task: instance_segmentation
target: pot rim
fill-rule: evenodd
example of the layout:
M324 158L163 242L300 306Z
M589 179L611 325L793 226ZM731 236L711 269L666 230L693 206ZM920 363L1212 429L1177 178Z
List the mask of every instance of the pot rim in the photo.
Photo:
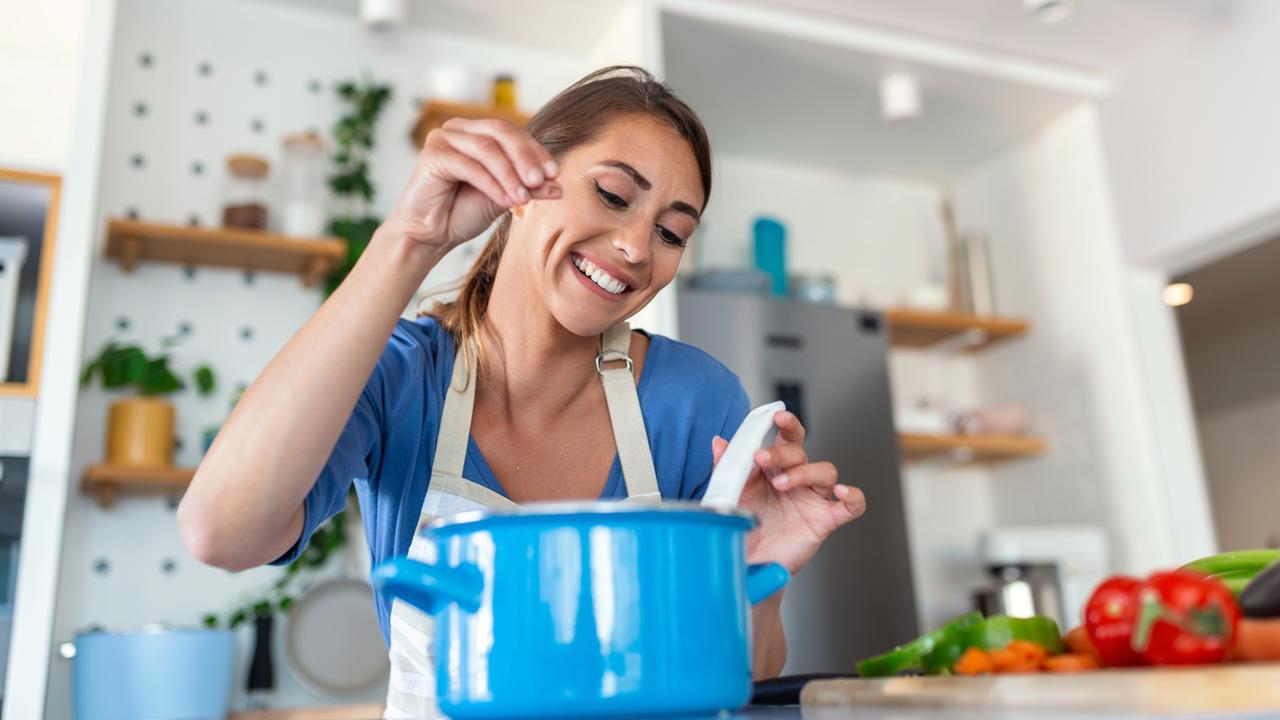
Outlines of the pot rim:
M755 524L756 516L747 510L710 505L688 500L656 502L652 503L628 502L617 500L594 500L590 501L538 501L512 507L475 509L433 519L421 527L422 531L468 524L496 517L548 516L557 515L603 515L665 513L688 514L708 514L742 518Z

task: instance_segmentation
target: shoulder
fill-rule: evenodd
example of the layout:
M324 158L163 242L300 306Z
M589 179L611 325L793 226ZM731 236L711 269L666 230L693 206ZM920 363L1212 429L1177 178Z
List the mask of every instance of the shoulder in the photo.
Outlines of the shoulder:
M699 415L715 417L734 413L748 401L739 377L717 359L702 349L661 335L652 335L641 381L645 396L660 404L675 404L694 411Z
M692 387L710 386L707 389L720 389L741 386L738 377L722 363L704 350L689 344L660 335L651 335L645 368L652 368L656 375L661 375L663 382Z

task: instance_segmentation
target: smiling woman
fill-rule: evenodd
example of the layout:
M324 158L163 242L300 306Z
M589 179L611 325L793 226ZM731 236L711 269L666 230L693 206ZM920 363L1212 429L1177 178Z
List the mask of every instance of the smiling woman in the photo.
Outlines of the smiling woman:
M453 120L430 133L393 213L383 222L351 274L247 390L200 466L178 512L183 536L196 558L231 570L297 558L316 526L344 507L348 487L355 483L375 564L406 555L415 561L435 557L434 547L414 530L440 517L548 500L697 500L703 495L713 466L749 408L739 379L706 353L664 337L631 331L626 322L674 279L684 249L695 231L711 190L710 146L696 114L665 87L639 68L607 68L577 82L541 109L525 131L497 120ZM758 452L739 506L760 519L744 548L748 562L777 562L793 573L802 569L829 533L861 514L865 503L858 489L838 484L831 463L810 462L803 448L804 429L792 413L778 412L778 443ZM388 717L434 717L433 623L425 613L378 590L379 620L392 657ZM452 302L440 303L413 322L396 320L417 287L444 254L496 222L495 231ZM756 677L777 675L786 657L777 594L751 610L752 662ZM533 592L519 599L536 615L559 600ZM613 677L619 694L635 679Z

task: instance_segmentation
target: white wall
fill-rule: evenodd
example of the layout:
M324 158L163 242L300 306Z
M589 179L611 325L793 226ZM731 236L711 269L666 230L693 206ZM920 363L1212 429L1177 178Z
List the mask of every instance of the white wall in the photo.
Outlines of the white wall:
M69 158L75 105L89 0L48 0L40 2L7 2L0 16L0 97L4 98L4 112L0 114L0 166L17 166L62 172Z
M1115 74L1112 95L1101 107L1102 126L1121 240L1128 258L1141 263L1164 266L1185 255L1203 252L1218 236L1233 229L1280 213L1280 143L1276 142L1276 128L1280 126L1280 96L1273 91L1275 69L1280 63L1280 4L1266 0L1219 3L1218 22L1172 38Z
M1186 561L1176 537L1187 532L1197 539L1210 524L1185 529L1174 524L1164 510L1168 503L1188 504L1186 498L1167 498L1160 472L1158 434L1150 420L1151 394L1168 389L1144 376L1145 360L1136 329L1130 282L1112 212L1095 108L1085 103L1034 138L982 165L955 185L960 222L982 224L989 229L999 305L1026 316L1032 325L1028 338L991 349L978 371L979 394L988 401L1015 400L1028 404L1051 450L1043 459L1003 466L993 472L994 517L1002 524L1073 523L1101 525L1110 532L1116 569L1141 572Z

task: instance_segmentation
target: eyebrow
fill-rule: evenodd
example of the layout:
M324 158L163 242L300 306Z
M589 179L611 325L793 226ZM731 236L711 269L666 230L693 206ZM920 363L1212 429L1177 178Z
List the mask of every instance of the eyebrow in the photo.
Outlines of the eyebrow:
M629 176L635 184L643 190L647 191L651 189L652 185L650 181L632 166L624 162L616 160L608 160L599 164L620 170ZM670 205L670 209L689 215L695 220L700 222L700 212L688 203L677 200Z

